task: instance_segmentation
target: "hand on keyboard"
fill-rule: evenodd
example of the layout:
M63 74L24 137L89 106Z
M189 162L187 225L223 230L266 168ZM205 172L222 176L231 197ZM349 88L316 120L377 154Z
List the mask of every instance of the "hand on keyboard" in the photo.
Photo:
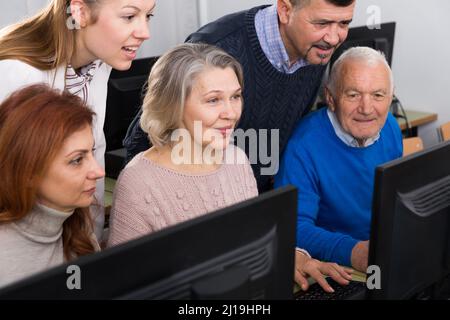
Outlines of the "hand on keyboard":
M352 281L347 285L341 285L332 279L327 279L330 284L334 289L334 293L325 292L317 282L311 285L308 291L302 291L301 289L294 293L295 300L340 300L353 299L357 298L360 299L364 297L365 290L366 286L364 282Z
M352 269L345 268L340 266L335 263L327 263L311 258L304 254L296 250L295 260L295 280L301 287L304 291L308 290L309 286L307 278L309 276L313 278L326 292L334 292L333 288L329 284L325 278L325 276L329 276L339 284L344 285L348 284L352 277Z

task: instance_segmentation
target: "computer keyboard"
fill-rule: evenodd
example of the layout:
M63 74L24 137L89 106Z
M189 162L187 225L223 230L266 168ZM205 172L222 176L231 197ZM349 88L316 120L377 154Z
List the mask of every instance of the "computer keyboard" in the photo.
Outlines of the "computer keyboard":
M317 283L312 284L307 291L298 290L294 295L294 300L344 300L359 299L363 299L365 293L366 285L364 282L352 281L347 285L341 285L332 279L327 277L327 281L330 285L335 291L334 293L329 293L324 291L322 287Z

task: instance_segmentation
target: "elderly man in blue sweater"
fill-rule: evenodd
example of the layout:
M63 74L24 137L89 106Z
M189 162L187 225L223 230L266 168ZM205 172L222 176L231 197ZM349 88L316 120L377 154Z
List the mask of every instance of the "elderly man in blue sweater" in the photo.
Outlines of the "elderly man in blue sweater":
M393 79L392 72L382 54L370 48L364 47L356 47L348 50L337 60L332 69L325 93L329 108L323 108L305 117L296 128L288 143L280 165L280 170L275 179L275 187L292 184L298 187L297 246L305 249L315 258L348 266L365 272L367 267L374 174L376 166L402 156L402 137L400 129L394 117L388 112L393 96Z

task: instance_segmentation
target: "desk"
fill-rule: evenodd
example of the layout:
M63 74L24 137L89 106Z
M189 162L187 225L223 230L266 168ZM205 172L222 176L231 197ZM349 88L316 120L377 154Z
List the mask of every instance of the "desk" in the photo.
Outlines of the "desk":
M418 127L432 122L437 120L437 114L418 111L409 110L405 110L408 121L412 132L411 131L413 137L418 135ZM405 131L407 128L405 119L401 118L396 118L399 125L402 131Z

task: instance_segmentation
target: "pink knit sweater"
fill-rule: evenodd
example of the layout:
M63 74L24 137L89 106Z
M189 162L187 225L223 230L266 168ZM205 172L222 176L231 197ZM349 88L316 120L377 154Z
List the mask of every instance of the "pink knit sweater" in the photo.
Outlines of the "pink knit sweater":
M242 150L230 144L226 153L234 152L237 156L234 161L227 160L216 171L205 174L184 174L165 168L146 158L140 153L128 164L119 177L114 191L109 234L108 246L112 246L156 231L161 229L253 197L258 195L256 183L251 167L245 154Z

